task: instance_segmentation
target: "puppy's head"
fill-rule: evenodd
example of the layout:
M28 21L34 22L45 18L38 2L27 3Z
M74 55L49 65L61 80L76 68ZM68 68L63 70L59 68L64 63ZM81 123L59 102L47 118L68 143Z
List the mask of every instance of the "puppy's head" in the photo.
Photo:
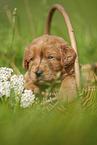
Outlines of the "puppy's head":
M33 40L32 42L25 50L23 63L23 67L26 72L28 68L29 70L29 75L33 83L39 84L47 82L51 82L54 78L58 72L62 72L64 67L64 69L66 68L72 64L74 63L75 57L75 53L73 49L73 48L70 47L67 42L63 41L65 40L59 37L48 35L44 35L38 38Z

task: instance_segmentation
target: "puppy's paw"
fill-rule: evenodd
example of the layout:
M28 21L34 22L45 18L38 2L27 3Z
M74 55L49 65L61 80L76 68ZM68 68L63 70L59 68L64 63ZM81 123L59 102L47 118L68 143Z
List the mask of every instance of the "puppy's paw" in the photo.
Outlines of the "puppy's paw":
M77 96L76 84L75 79L75 78L70 76L66 78L65 78L62 83L59 91L59 100L66 101L64 102L69 102L75 99Z
M36 94L40 93L40 89L37 87L35 87L34 90L34 94Z
M35 93L33 94L38 94L40 91L40 89L35 85L31 82L28 82L24 84L24 88L28 90L31 90Z

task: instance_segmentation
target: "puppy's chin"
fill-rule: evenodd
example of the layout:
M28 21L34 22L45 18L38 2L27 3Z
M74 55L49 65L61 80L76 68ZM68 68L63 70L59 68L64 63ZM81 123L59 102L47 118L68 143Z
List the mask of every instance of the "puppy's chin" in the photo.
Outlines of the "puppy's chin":
M34 82L36 85L40 84L38 85L43 84L46 82L40 77L38 78L36 78Z
M42 85L48 83L53 83L51 82L55 79L51 78L53 79L45 79L41 77L37 78L36 77L33 81L34 84L38 85Z
M45 75L47 76L43 75L39 77L37 77L33 74L34 75L30 76L30 78L35 85L44 85L48 83L52 83L54 80L54 76L49 76Z
M44 83L44 85L48 83L52 83L53 82L53 78L52 80L47 80L39 79L34 83L37 85L43 85Z

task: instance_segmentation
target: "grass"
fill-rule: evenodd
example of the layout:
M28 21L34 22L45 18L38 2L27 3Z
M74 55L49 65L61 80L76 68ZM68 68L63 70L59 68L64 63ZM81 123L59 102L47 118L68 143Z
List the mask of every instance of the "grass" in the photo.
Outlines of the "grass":
M65 104L65 105L60 104L51 110L50 108L52 108L48 105L47 107L50 107L49 109L45 107L43 107L39 104L27 109L22 110L22 109L17 110L14 114L11 110L4 105L0 106L0 133L1 131L0 137L0 141L2 145L5 144L14 144L18 145L23 144L44 144L42 145L49 144L70 144L75 145L80 144L78 145L87 144L96 144L96 140L97 120L96 112L97 114L97 109L93 110L93 106L88 108L88 109L81 106L79 100L76 100L76 101L69 104Z
M88 98L84 99L86 94L82 95L82 99L79 95L77 99L70 103L61 104L59 103L55 107L53 103L49 103L43 106L39 102L36 106L34 103L32 107L24 109L19 108L14 112L12 108L5 102L0 103L0 144L3 145L9 144L10 145L26 145L39 144L46 145L53 144L64 145L62 144L71 145L96 145L97 143L97 97L97 89L89 92L90 94ZM43 35L46 18L46 16L51 5L55 3L59 3L64 6L69 15L74 28L75 35L78 49L80 64L92 63L97 61L97 27L96 29L97 23L96 15L97 13L96 7L97 3L96 0L89 1L71 0L57 1L46 0L36 1L38 2L29 0L27 5L25 0L17 1L19 0L13 2L12 0L4 1L0 1L0 37L0 67L5 66L14 68L15 74L20 72L23 74L25 73L22 66L23 56L25 47L30 44L33 39L42 35ZM66 26L64 22L63 18L59 12L56 12L53 19L52 23L51 34L60 36L70 43ZM15 7L17 8L17 15L11 19L15 19L14 25L18 31L14 33L14 28L10 25L9 20L7 16L7 12L2 8L8 3L11 16ZM32 21L28 19L32 17Z

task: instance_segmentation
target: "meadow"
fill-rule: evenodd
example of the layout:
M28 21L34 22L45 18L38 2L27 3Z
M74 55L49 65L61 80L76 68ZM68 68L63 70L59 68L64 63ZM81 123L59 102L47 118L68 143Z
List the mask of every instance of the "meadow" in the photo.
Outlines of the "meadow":
M78 95L77 99L70 103L61 103L51 102L44 105L40 102L36 100L36 102L31 106L27 108L21 108L18 104L14 107L11 106L6 99L0 101L0 145L7 145L5 144L14 145L35 145L39 144L46 145L52 144L59 145L96 145L97 143L97 89L95 84L95 89L82 94L83 95ZM0 0L0 67L5 67L14 69L14 74L24 74L25 72L22 65L24 52L25 47L31 43L33 39L38 37L44 34L44 30L46 21L47 14L50 8L53 4L58 3L62 5L66 10L71 20L74 30L78 50L79 60L80 65L97 62L97 7L97 0L67 0L62 0L58 1L44 0L38 1L32 0L15 0ZM63 37L66 41L70 44L67 28L63 18L57 10L54 15L51 27L51 34ZM14 8L17 8L17 13L13 15Z

